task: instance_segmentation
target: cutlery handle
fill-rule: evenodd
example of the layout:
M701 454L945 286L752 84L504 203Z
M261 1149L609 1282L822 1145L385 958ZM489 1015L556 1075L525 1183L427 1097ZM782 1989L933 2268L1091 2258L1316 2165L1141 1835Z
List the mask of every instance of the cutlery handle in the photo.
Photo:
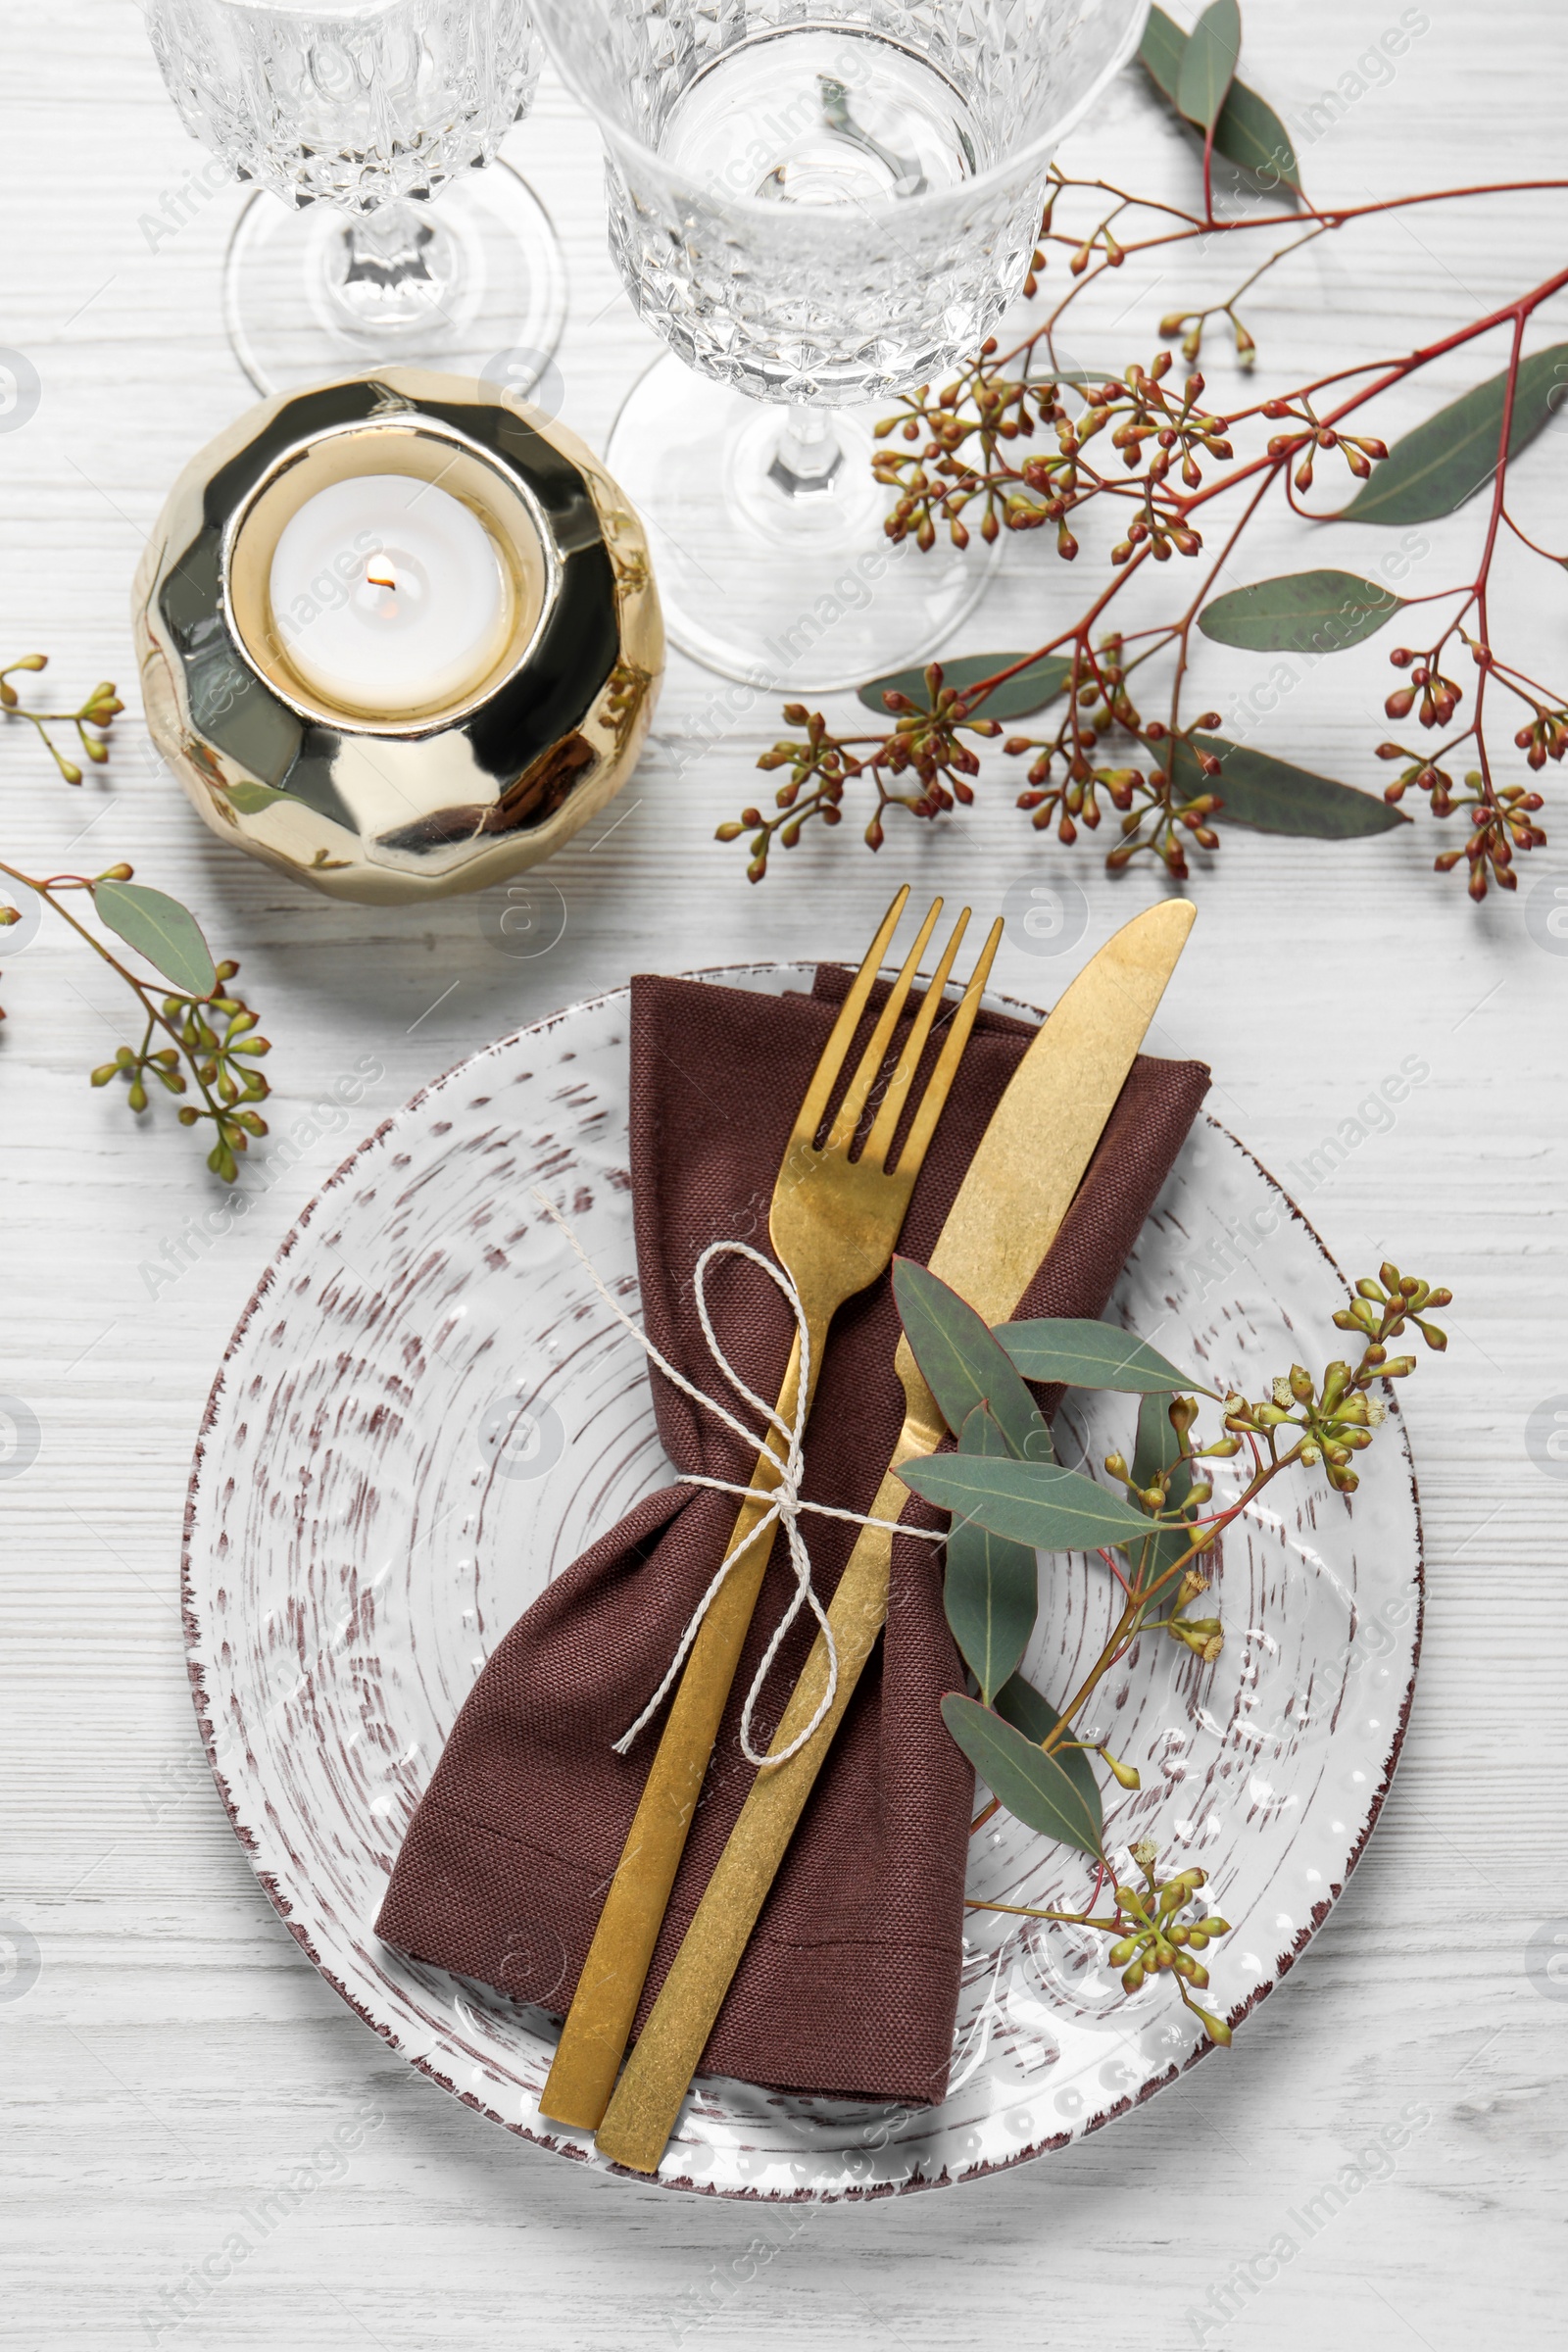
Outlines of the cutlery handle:
M686 1661L575 1991L540 2102L542 2115L584 2129L599 2125L611 2098L777 1532L777 1522L729 1574L707 1613ZM760 1490L772 1490L785 1440L771 1427L751 1481ZM792 1424L798 1401L800 1347L796 1338L776 1408L785 1425ZM748 1499L740 1505L726 1550L733 1551L762 1517L767 1503ZM812 1389L821 1357L827 1320L816 1327L807 1303Z
M805 1804L886 1617L892 1538L885 1528L862 1527L828 1612L837 1654L838 1677L833 1706L808 1743L785 1763L760 1771L597 2133L597 2148L612 2161L644 2173L656 2172L681 2105ZM773 1748L786 1747L813 1716L828 1688L827 1650L819 1634L774 1736ZM906 1426L868 1515L896 1521L909 1495L895 1471L922 1446Z

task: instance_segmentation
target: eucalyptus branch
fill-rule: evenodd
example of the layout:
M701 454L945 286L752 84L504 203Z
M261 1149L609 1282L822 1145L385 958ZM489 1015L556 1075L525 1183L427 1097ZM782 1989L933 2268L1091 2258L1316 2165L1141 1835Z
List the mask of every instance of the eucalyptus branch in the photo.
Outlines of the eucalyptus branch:
M1114 1886L1115 1910L1109 1917L1053 1907L1037 1908L966 1899L966 1908L1093 1929L1114 1938L1107 1957L1122 1973L1124 1990L1137 1991L1148 1976L1169 1971L1185 2006L1198 2018L1210 2039L1228 2047L1233 2037L1227 2022L1204 2009L1191 1997L1193 1988L1205 1989L1209 1972L1198 1956L1208 1942L1230 1932L1230 1924L1214 1912L1188 1913L1200 1888L1206 1884L1206 1871L1192 1866L1162 1882L1156 1875L1157 1848L1152 1839L1139 1839L1129 1851L1144 1884L1133 1878Z
M140 1043L119 1047L115 1058L91 1072L95 1088L123 1079L132 1113L146 1111L152 1083L177 1098L194 1089L196 1101L182 1102L177 1118L186 1127L209 1121L214 1133L207 1165L226 1182L237 1178L239 1155L269 1128L256 1107L270 1092L258 1063L271 1049L258 1032L259 1016L231 988L240 966L233 959L216 963L195 919L176 899L135 882L132 865L122 860L91 876L67 873L38 878L0 858L0 875L49 908L128 989L142 1017ZM81 772L64 757L48 730L65 719L74 726L87 758L100 765L108 760L107 730L122 707L111 683L100 684L76 713L39 713L23 708L9 679L17 670L41 671L47 658L34 654L0 670L0 712L31 722L68 784L79 784ZM73 893L85 895L103 926L136 952L159 977L150 977L129 965L65 903ZM20 907L0 901L0 932L22 922Z
M39 712L24 705L10 680L17 672L40 672L47 667L48 657L33 653L0 668L0 714L29 723L51 755L64 781L74 786L82 782L82 770L61 752L49 730L53 724L74 726L83 756L93 764L106 764L109 755L105 737L113 719L124 707L112 682L100 682L75 712ZM97 734L88 733L89 726L102 730Z
M1171 1486L1183 1466L1239 1453L1244 1436L1255 1438L1268 1456L1240 1494L1213 1518L1197 1526L1185 1550L1153 1576L1148 1568L1156 1546L1147 1543L1125 1607L1099 1659L1068 1702L1044 1746L1049 1754L1065 1743L1070 1726L1099 1685L1151 1622L1151 1606L1175 1588L1178 1609L1184 1609L1210 1586L1199 1563L1274 1480L1290 1468L1322 1464L1332 1486L1348 1494L1359 1484L1352 1457L1369 1445L1386 1412L1373 1391L1381 1381L1406 1378L1418 1361L1414 1355L1390 1356L1388 1343L1413 1321L1431 1348L1445 1349L1447 1339L1427 1313L1450 1303L1451 1293L1425 1284L1386 1262L1378 1279L1358 1282L1356 1304L1334 1317L1340 1328L1362 1332L1366 1345L1356 1367L1339 1359L1327 1366L1319 1386L1298 1363L1274 1381L1268 1397L1252 1403L1235 1393L1225 1399L1224 1435L1202 1447L1190 1449L1187 1438L1198 1410L1197 1398L1177 1396L1168 1409L1179 1446L1174 1460L1148 1489L1137 1491L1123 1456L1106 1456L1105 1471L1137 1496L1157 1527L1185 1535L1193 1508L1209 1500L1212 1491L1206 1479L1185 1484L1181 1508L1171 1507ZM1217 1620L1197 1621L1175 1614L1159 1623L1208 1663L1218 1655L1222 1638ZM1279 1444L1286 1430L1301 1432L1282 1454Z
M906 1341L957 1446L906 1463L899 1476L915 1494L951 1512L944 1592L947 1617L978 1693L951 1692L941 1703L946 1728L995 1793L972 1825L977 1830L1003 1806L1039 1833L1077 1847L1104 1873L1111 1865L1095 1757L1124 1789L1141 1787L1139 1771L1082 1720L1089 1702L1144 1634L1163 1632L1207 1666L1225 1645L1220 1616L1194 1616L1226 1532L1286 1472L1319 1472L1347 1497L1358 1487L1357 1461L1385 1419L1383 1384L1407 1378L1418 1359L1390 1349L1412 1325L1432 1349L1447 1346L1433 1318L1451 1295L1386 1262L1333 1320L1361 1341L1359 1360L1335 1359L1316 1376L1296 1362L1257 1397L1196 1387L1137 1336L1098 1322L1040 1320L988 1329L976 1312L927 1269L895 1261L895 1291ZM1119 1605L1098 1658L1059 1707L1019 1672L1038 1610L1038 1554L1086 1550L1102 1559L1119 1587ZM1151 1970L1171 1969L1212 2039L1229 2034L1188 1996L1207 1979L1188 1953L1185 1913L1203 1876L1187 1869L1161 1884L1154 1877L1155 1845L1133 1847L1147 1887L1118 1883L1114 1917L1095 1914L1100 1889L1080 1911L970 1904L1098 1929L1118 1938L1112 1956L1131 1991ZM1133 1459L1116 1450L1103 1459L1110 1486L1059 1466L1027 1382L1135 1392L1141 1398ZM1251 1468L1232 1496L1216 1504L1212 1466L1246 1453ZM1220 1427L1204 1440L1198 1431L1205 1397L1220 1409Z
M1413 785L1440 820L1464 816L1467 840L1434 858L1439 872L1465 865L1471 897L1516 886L1516 858L1545 842L1535 784L1509 781L1489 728L1488 680L1521 673L1493 641L1491 586L1503 539L1521 557L1563 567L1506 510L1508 462L1549 417L1559 387L1523 349L1530 320L1568 281L1568 269L1401 355L1357 362L1262 400L1212 408L1200 373L1177 381L1171 349L1102 379L1063 369L1056 336L1089 286L1132 258L1263 228L1280 240L1220 301L1171 309L1157 323L1195 369L1207 326L1223 318L1245 370L1258 348L1241 309L1264 279L1321 237L1409 207L1564 192L1568 178L1492 181L1345 205L1305 202L1282 125L1272 184L1294 200L1231 220L1213 216L1209 177L1222 119L1193 124L1203 137L1200 210L1054 171L1024 290L1031 299L1064 259L1069 282L1039 324L1004 351L994 336L943 385L921 385L879 427L872 470L893 496L886 532L916 550L1047 530L1059 561L1079 560L1087 510L1117 517L1107 581L1073 622L1028 653L964 657L962 692L938 669L870 682L859 699L898 722L878 735L837 735L820 712L789 705L785 720L807 733L778 742L758 764L790 769L770 813L754 805L718 828L719 839L749 838L749 879L762 879L772 847L795 848L813 817L836 828L853 790L873 793L862 838L879 849L891 812L930 821L973 801L982 766L970 739L1059 697L1064 711L1046 732L1006 734L1002 755L1031 761L1016 805L1065 849L1113 814L1112 870L1146 854L1186 879L1191 850L1215 851L1225 824L1348 838L1407 822L1399 804ZM1214 735L1221 714L1183 711L1194 632L1257 651L1321 655L1360 641L1408 601L1344 572L1305 572L1226 593L1218 584L1258 514L1280 504L1316 531L1343 516L1405 523L1444 516L1490 484L1490 513L1472 579L1433 595L1458 597L1478 676L1472 723L1432 752L1384 743L1376 756L1402 765L1379 798ZM1370 405L1499 325L1512 330L1503 375L1451 403L1393 452L1359 420ZM1130 638L1107 609L1148 566L1207 554L1201 583L1169 619ZM1513 741L1534 774L1568 754L1568 692L1540 687ZM1302 505L1324 466L1344 462L1359 499L1320 514ZM1129 680L1157 655L1170 662L1166 711L1146 718ZM1460 692L1435 661L1400 649L1442 687L1422 702L1421 724L1443 726ZM1147 64L1168 99L1168 45L1187 38L1166 21ZM1054 664L1057 680L1024 703L1012 681ZM1226 530L1206 552L1207 508L1230 499ZM1458 786L1442 760L1467 745L1475 761ZM1320 609L1327 581L1341 582L1338 605Z

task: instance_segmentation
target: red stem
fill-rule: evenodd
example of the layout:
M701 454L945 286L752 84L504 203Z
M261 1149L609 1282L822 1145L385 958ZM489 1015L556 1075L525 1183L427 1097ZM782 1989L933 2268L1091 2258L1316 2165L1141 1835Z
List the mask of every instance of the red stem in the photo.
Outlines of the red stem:
M1517 312L1504 391L1495 474L1488 530L1476 575L1474 594L1477 610L1478 635L1487 659L1480 662L1474 715L1475 739L1489 804L1494 806L1493 782L1482 724L1491 659L1487 601L1491 567L1505 498L1507 465L1524 329L1527 314L1522 308Z
M1320 421L1330 427L1419 368L1512 318L1515 331L1515 368L1525 321L1543 302L1568 284L1568 269L1564 269L1512 302L1385 367L1378 378L1326 415ZM964 692L965 710L970 712L997 687L1072 639L1084 636L1149 552L1141 548L1130 564L1115 576L1079 623ZM1263 472L1271 479L1293 463L1294 451L1277 457L1263 456L1232 471L1222 479L1188 495L1170 492L1172 507L1184 518L1215 497ZM1489 561L1501 504L1499 479L1485 561ZM1513 385L1510 379L1506 402L1503 448L1511 422ZM1331 375L1304 389L1309 392L1337 379ZM1255 500L1242 520L1244 526L1255 506ZM1227 543L1227 553L1237 535L1234 531ZM1568 182L1539 183L1559 186Z
M1512 318L1516 323L1516 336L1522 333L1523 323L1542 303L1568 284L1568 269L1564 269L1519 298L1431 344L1419 347L1399 362L1392 363L1378 379L1330 412L1320 421L1329 427L1424 366ZM1173 492L1173 502L1183 516L1261 470L1278 468L1290 459L1263 456L1201 490L1185 497Z
M1109 1550L1104 1547L1098 1547L1100 1556L1102 1562L1109 1570L1130 1597L1131 1590L1126 1578L1117 1565Z

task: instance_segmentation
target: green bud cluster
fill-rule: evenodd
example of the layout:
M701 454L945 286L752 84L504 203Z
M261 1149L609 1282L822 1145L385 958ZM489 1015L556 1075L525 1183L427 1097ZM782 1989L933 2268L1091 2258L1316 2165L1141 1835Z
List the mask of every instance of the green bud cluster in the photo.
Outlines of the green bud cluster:
M1446 1348L1446 1336L1424 1312L1450 1303L1452 1293L1401 1273L1392 1262L1384 1262L1379 1277L1358 1280L1352 1303L1333 1316L1338 1329L1358 1333L1366 1343L1358 1365L1338 1358L1327 1365L1319 1385L1301 1364L1272 1382L1269 1396L1252 1402L1237 1395L1226 1398L1226 1429L1239 1440L1245 1434L1264 1440L1273 1459L1278 1460L1280 1432L1290 1430L1304 1465L1322 1465L1337 1491L1351 1493L1359 1483L1352 1458L1372 1442L1373 1434L1386 1416L1382 1401L1370 1392L1379 1381L1404 1378L1416 1367L1414 1355L1390 1356L1387 1343L1413 1322L1429 1348L1440 1351Z
M1355 1298L1350 1306L1335 1314L1334 1321L1339 1329L1363 1332L1374 1345L1401 1335L1407 1320L1414 1323L1429 1348L1440 1352L1446 1348L1446 1334L1426 1318L1426 1310L1439 1309L1451 1303L1452 1292L1401 1274L1392 1261L1385 1261L1380 1270L1380 1280L1362 1278L1355 1286ZM1386 1376L1395 1376L1385 1367Z
M1136 1992L1151 1976L1169 1971L1179 1980L1185 2000L1188 1986L1202 1990L1209 1982L1207 1969L1198 1955L1217 1936L1229 1932L1228 1923L1216 1915L1186 1917L1194 1896L1205 1883L1206 1873L1197 1866L1183 1870L1161 1884L1156 1879L1147 1840L1133 1852L1144 1871L1146 1885L1118 1884L1114 1889L1118 1935L1106 1957L1121 1972L1124 1990ZM1214 2022L1199 2011L1213 2037L1229 2042L1229 2030L1214 2031Z
M232 959L217 965L218 991L203 999L168 994L161 1004L163 1034L175 1037L176 1045L152 1048L158 1024L150 1017L140 1050L120 1046L114 1058L91 1071L91 1085L101 1088L119 1077L127 1081L127 1105L136 1114L148 1108L150 1081L176 1097L186 1096L193 1080L202 1100L183 1102L176 1116L187 1128L211 1119L217 1134L207 1165L227 1183L237 1179L239 1158L253 1139L267 1135L269 1125L254 1106L270 1095L268 1080L254 1064L270 1052L270 1041L256 1034L259 1016L228 988L240 968Z
M49 665L46 655L28 655L0 668L0 714L22 718L32 725L67 784L80 785L83 771L57 745L49 729L55 724L74 727L82 754L92 764L101 765L108 762L109 752L105 737L114 719L124 708L112 681L100 681L74 712L40 713L25 707L9 679L16 672L41 672ZM89 726L102 730L98 735L88 733Z

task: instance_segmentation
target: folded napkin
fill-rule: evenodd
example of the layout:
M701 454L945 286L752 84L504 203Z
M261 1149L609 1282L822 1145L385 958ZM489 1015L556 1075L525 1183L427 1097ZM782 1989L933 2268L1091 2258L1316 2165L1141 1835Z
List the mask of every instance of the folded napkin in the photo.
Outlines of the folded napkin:
M376 1927L381 1937L413 1955L561 2014L567 2008L660 1734L656 1720L623 1757L612 1749L657 1689L726 1546L737 1501L710 1490L675 1486L649 1496L550 1586L498 1646L470 1692L404 1842ZM945 2094L959 1979L972 1770L944 1730L938 1702L965 1679L943 1613L939 1547L895 1540L887 1634L857 1690L707 2047L702 2070L798 2091L930 2104ZM691 1274L702 1250L722 1237L765 1244L767 1207L784 1146L850 978L827 967L809 999L646 976L632 982L630 1152L641 1296L647 1335L693 1383L734 1404L701 1336ZM1099 1316L1209 1083L1202 1065L1138 1058L1078 1194L1020 1313ZM867 1511L902 1422L905 1399L892 1366L900 1326L888 1277L840 1310L827 1348L806 1446L805 1497ZM637 2018L644 2022L754 1777L737 1738L741 1703L793 1590L782 1539L775 1547ZM1026 1024L982 1012L912 1196L899 1249L924 1263L989 1119L1034 1032ZM789 1304L759 1268L732 1256L710 1268L709 1306L726 1355L758 1395L776 1396L794 1334ZM661 1440L678 1469L745 1482L756 1455L655 1370L652 1376ZM816 1630L804 1610L771 1672L753 1737L765 1746ZM802 1520L825 1606L858 1535L854 1525L808 1514ZM940 1528L943 1518L911 1496L905 1522Z

